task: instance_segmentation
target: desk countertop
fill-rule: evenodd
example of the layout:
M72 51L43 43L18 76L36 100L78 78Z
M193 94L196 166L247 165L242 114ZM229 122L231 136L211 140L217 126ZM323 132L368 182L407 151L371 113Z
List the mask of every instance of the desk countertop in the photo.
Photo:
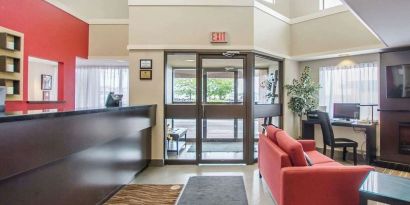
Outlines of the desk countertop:
M55 109L33 110L21 110L10 112L0 113L0 123L9 122L21 121L37 119L46 118L60 117L76 115L88 114L95 113L108 112L123 111L149 107L155 106L157 105L133 105L124 107L104 108L95 108L67 109L61 110L63 109Z

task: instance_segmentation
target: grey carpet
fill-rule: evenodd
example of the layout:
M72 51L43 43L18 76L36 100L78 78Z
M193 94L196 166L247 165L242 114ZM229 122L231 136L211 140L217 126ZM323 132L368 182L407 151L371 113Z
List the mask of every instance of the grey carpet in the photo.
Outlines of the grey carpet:
M183 192L181 197L178 202L178 205L248 205L246 193L243 178L242 176L196 176L190 178Z
M202 152L242 152L243 150L243 143L241 142L207 142L202 144ZM188 152L196 152L196 147L194 143L188 150Z

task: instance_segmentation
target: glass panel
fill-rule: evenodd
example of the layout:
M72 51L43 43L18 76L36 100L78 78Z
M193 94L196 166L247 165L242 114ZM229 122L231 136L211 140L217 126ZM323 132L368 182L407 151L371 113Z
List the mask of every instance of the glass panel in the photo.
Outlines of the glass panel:
M179 53L177 54L167 54L166 75L166 103L169 104L177 103L179 104L183 103L190 104L194 104L196 101L196 54Z
M258 157L258 150L259 134L261 134L263 130L262 124L263 126L264 122L264 118L257 118L255 119L254 120L254 158L257 159ZM281 127L280 122L280 117L273 117L272 122L275 126Z
M207 160L243 160L243 119L203 119L203 128L202 151L202 159Z
M243 91L244 87L243 76L243 67L244 59L203 59L202 62L204 80L203 81L203 92L204 94L203 99L204 103L215 104L238 104L243 103Z
M275 104L279 103L279 75L279 62L257 56L255 58L255 74L254 85L255 91L254 89L255 103L258 104Z
M166 159L177 160L196 160L196 119L167 119L166 121L167 127L165 135L165 147Z

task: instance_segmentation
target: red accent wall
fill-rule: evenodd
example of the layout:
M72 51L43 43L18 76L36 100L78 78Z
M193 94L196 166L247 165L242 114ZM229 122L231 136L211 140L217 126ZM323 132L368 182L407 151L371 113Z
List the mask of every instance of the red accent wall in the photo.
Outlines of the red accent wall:
M6 109L9 110L39 108L49 108L54 105L27 105L28 93L28 56L40 58L59 62L59 73L58 96L59 100L63 100L67 103L57 106L67 109L74 108L75 104L75 63L76 57L88 58L88 50L89 25L43 0L0 0L0 26L24 33L24 71L23 94L23 101L11 101L6 103Z

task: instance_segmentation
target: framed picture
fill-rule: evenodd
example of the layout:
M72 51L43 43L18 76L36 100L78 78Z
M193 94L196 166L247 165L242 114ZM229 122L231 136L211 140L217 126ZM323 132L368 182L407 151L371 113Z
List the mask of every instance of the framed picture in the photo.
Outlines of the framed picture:
M41 77L41 89L44 90L52 90L52 77L53 76L49 75L42 74Z
M152 70L140 70L140 80L152 80Z
M51 97L51 92L49 91L43 91L43 101L50 101Z
M140 69L152 69L152 60L150 59L141 59L140 62Z

